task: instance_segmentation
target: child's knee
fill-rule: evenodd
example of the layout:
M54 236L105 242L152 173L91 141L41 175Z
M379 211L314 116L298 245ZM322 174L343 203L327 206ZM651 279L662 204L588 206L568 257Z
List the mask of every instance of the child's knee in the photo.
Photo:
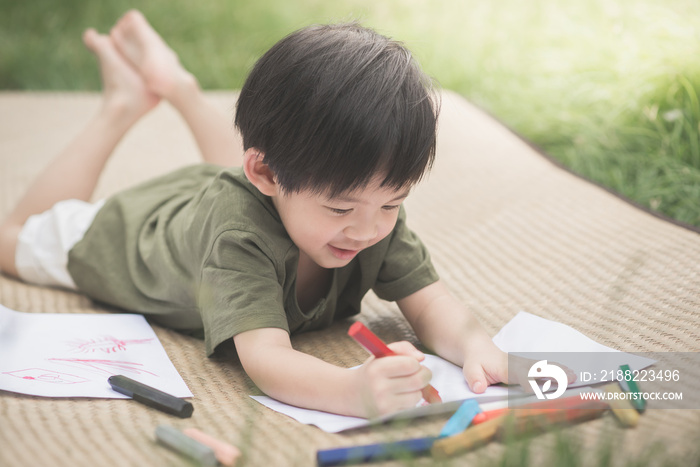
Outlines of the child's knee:
M18 275L15 260L15 255L18 239L22 226L8 223L0 224L0 271L7 274L17 277Z

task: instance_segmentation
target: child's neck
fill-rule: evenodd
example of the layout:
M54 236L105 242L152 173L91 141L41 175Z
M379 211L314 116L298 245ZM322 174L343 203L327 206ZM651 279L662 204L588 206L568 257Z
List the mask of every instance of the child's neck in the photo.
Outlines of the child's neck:
M321 299L327 296L332 280L332 270L323 268L314 262L311 258L300 250L297 271L296 290L297 302L301 310L305 312L313 308L317 303Z

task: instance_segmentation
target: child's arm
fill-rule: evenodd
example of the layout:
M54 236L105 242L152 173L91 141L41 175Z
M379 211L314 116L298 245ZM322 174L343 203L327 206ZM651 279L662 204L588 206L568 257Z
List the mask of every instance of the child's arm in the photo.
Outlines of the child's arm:
M287 331L276 328L263 328L244 332L235 336L234 340L239 358L246 372L259 388L269 396L292 405L352 416L369 417L382 415L415 406L421 399L421 389L429 383L432 373L419 363L425 356L406 341L388 345L392 350L400 355L376 359L372 356L357 370L344 369L293 349Z
M442 282L438 281L396 302L413 328L420 341L439 355L455 364L463 367L463 373L472 391L482 393L488 385L500 382L508 382L508 356L494 345L491 338L468 309L453 296Z

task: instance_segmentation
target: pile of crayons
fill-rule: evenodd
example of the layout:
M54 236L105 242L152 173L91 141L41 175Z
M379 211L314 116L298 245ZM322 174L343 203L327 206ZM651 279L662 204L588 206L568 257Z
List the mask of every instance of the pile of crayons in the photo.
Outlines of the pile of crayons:
M579 394L561 399L544 401L523 405L516 408L503 408L482 412L476 399L466 400L444 426L439 436L410 439L401 441L323 450L317 451L317 461L319 466L341 465L354 462L369 462L394 458L404 458L410 455L431 455L437 458L445 458L480 447L492 441L532 434L597 418L610 410L624 427L636 427L641 413L625 398L614 399L609 402L600 400L583 400ZM603 387L606 392L618 392L622 391L616 383Z
M431 455L437 458L446 458L484 445L492 441L532 434L597 418L610 410L624 427L635 427L645 406L643 399L619 397L606 400L587 400L578 395L565 398L549 400L522 405L512 408L502 408L483 412L475 399L466 400L448 421L438 436L409 439L400 441L323 450L317 451L317 464L322 467L352 463L367 462L422 455ZM357 321L348 333L377 357L389 355L381 352L387 350L380 340ZM623 391L616 382L603 387L604 392L618 393ZM625 391L640 392L635 382L622 382ZM431 386L428 390L434 401L439 399L437 393ZM621 370L629 369L628 365L622 365Z
M180 454L190 458L199 466L210 467L221 465L232 467L241 456L241 451L237 448L194 428L190 428L180 431L173 427L165 425L159 425L154 432L157 441ZM108 378L108 382L114 390L148 406L181 418L188 418L192 416L194 409L191 403L122 375L116 375Z

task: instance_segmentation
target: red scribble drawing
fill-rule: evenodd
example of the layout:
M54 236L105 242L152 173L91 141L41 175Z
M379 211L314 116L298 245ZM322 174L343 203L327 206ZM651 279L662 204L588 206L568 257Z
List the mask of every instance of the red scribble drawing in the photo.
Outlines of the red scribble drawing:
M29 368L29 369L13 371L4 373L24 380L45 382L47 383L72 384L85 382L90 380L78 376L37 368Z
M154 376L158 375L143 368L143 364L132 362L107 360L91 359L53 358L49 358L48 360L55 363L73 365L85 369L89 369L112 375L127 373L131 373L138 374L147 373Z
M114 353L127 350L127 345L142 344L151 342L154 338L142 339L120 339L110 336L102 336L104 337L89 339L78 339L67 342L67 345L72 348L72 352L85 353L93 353L97 352L110 353Z

